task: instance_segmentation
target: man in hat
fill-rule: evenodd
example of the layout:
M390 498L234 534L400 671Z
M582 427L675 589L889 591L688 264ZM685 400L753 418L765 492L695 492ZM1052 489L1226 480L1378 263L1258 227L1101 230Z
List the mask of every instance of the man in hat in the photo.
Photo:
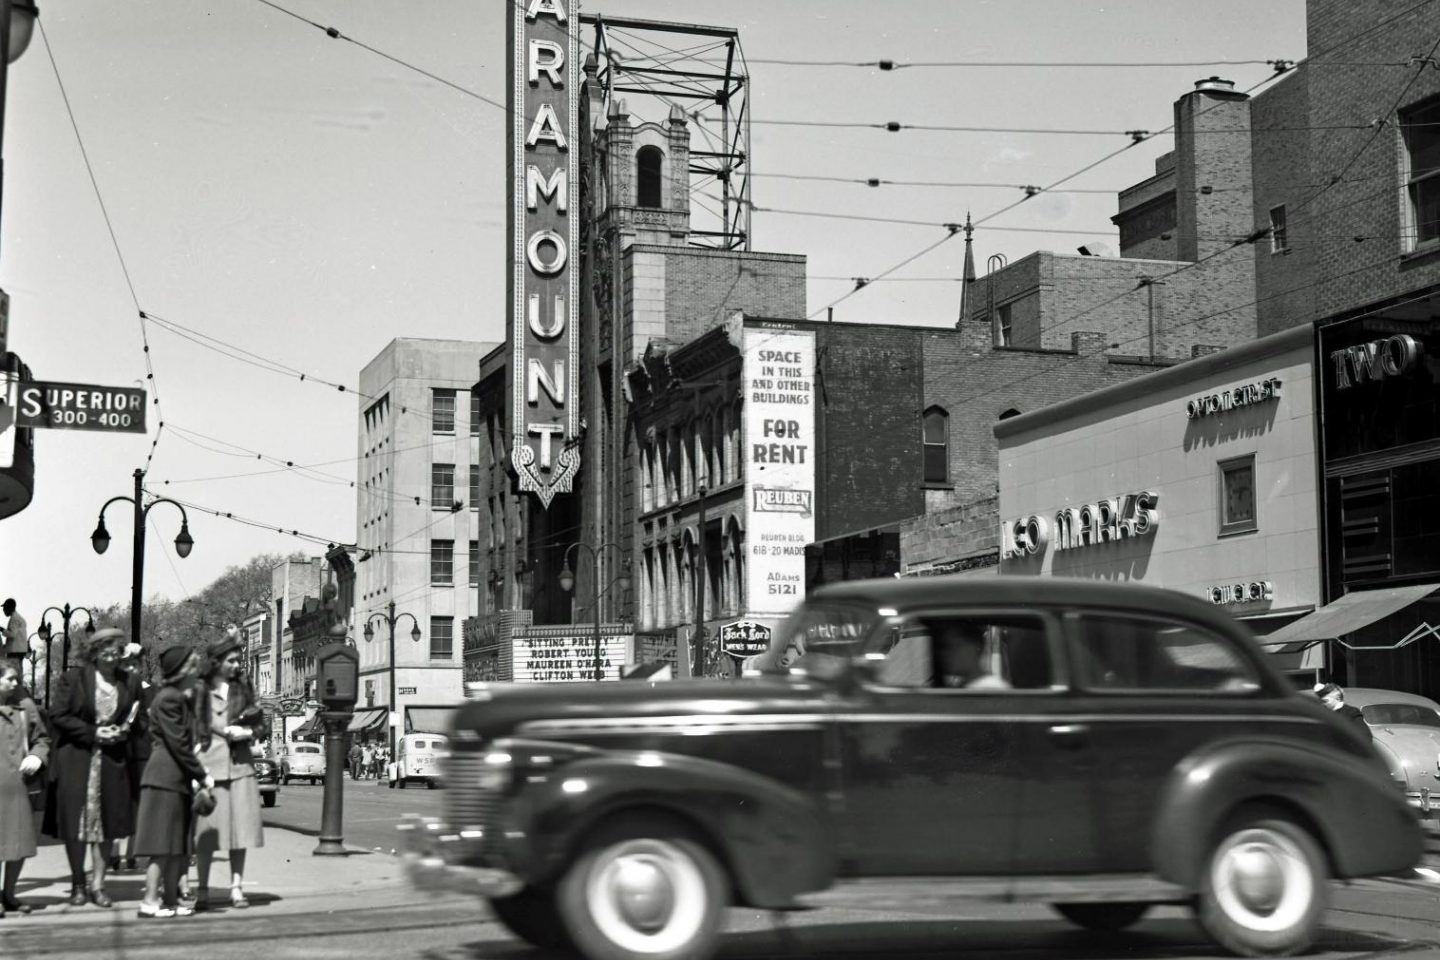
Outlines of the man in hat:
M942 621L934 625L935 653L938 670L938 686L976 690L1010 690L1010 685L1003 679L989 672L984 662L985 630L981 625L965 621Z
M1366 741L1373 743L1373 733L1360 710L1344 702L1344 692L1342 687L1334 683L1315 684L1314 691L1327 708L1338 713L1343 718L1353 723Z
M0 606L6 619L4 630L4 656L18 664L29 654L29 635L27 621L19 614L15 599L7 597Z

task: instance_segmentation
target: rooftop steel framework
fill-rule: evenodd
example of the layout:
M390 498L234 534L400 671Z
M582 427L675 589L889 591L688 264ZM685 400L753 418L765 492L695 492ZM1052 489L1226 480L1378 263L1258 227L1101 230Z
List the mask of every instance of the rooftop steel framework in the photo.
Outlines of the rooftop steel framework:
M594 26L594 47L605 112L617 97L625 97L631 113L643 120L663 120L674 106L681 108L691 125L690 180L691 228L688 241L693 245L724 250L751 249L751 200L748 167L750 144L749 77L737 29L585 13L581 23ZM665 112L650 117L645 109L647 101Z

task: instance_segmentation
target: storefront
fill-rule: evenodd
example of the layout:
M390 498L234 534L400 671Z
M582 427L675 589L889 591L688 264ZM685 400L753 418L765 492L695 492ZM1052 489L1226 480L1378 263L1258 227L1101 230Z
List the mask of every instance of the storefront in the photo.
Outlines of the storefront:
M1301 327L1243 344L1071 400L995 423L1000 456L1001 573L1131 580L1187 592L1223 607L1263 636L1312 612L1320 603L1320 542L1314 422L1313 328ZM1269 645L1285 670L1301 680L1323 670L1323 644L1292 642Z
M1342 318L1319 325L1316 354L1322 422L1321 437L1325 608L1285 629L1283 637L1292 642L1321 642L1330 648L1330 678L1345 685L1393 689L1435 697L1440 689L1440 602L1434 595L1440 584L1440 375L1440 332L1424 300L1354 318Z

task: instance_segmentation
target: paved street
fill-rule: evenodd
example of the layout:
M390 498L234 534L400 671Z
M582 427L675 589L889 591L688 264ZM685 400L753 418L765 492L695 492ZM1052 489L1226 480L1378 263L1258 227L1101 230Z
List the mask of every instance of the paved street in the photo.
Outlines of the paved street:
M344 839L349 846L388 852L396 847L395 826L405 813L438 814L442 804L444 790L430 790L415 784L404 790L388 788L385 782L371 780L351 781L347 776L345 780ZM321 814L323 788L299 781L281 788L277 805L263 811L265 824L318 836Z

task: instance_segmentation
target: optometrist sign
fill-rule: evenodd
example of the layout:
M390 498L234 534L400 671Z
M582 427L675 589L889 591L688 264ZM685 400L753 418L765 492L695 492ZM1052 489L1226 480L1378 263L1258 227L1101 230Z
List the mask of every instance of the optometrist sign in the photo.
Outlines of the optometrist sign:
M516 0L507 4L510 124L508 131L510 270L508 281L510 310L509 343L512 353L509 429L512 438L511 463L521 490L533 491L547 509L555 494L570 491L579 466L578 321L580 199L579 112L581 70L578 39L578 18L567 11L566 0Z

